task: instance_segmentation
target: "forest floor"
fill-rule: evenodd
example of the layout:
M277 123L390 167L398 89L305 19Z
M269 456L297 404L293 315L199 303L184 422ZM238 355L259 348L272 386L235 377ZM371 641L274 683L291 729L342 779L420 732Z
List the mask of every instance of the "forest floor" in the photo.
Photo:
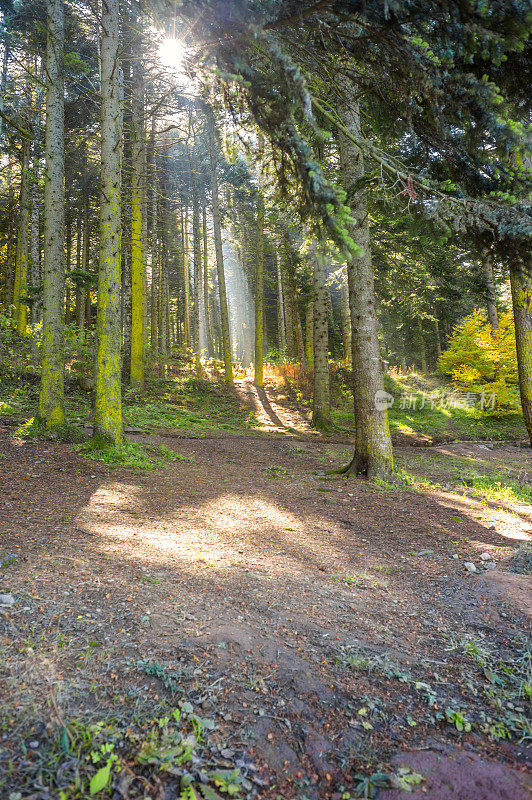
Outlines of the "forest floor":
M220 430L194 438L171 430L130 436L134 441L161 444L181 456L164 470L141 472L88 460L66 443L13 437L13 427L0 425L0 621L0 795L7 800L104 797L167 800L171 798L257 797L290 800L366 797L452 800L523 800L529 796L527 746L530 742L531 656L528 637L532 610L529 556L515 556L516 548L532 538L530 450L512 443L449 443L431 447L401 443L396 449L397 479L381 484L326 473L350 456L346 436L323 437L309 430L306 414L271 389L261 396L247 380L236 388L264 430L237 434Z

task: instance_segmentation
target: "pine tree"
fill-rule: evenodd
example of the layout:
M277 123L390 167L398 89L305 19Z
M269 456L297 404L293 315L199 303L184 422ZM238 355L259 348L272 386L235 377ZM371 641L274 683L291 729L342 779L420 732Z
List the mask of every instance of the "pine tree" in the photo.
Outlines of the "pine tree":
M105 0L102 7L100 48L101 54L101 154L102 186L100 200L100 257L98 287L98 306L94 428L93 438L96 446L104 446L109 443L119 445L122 440L121 374L120 361L121 346L120 335L120 266L121 210L120 189L121 183L122 129L122 74L119 61L120 31L119 0Z
M64 399L64 321L63 308L65 271L64 248L64 103L62 65L64 42L64 11L63 0L47 0L46 101L46 116L44 218L45 229L44 242L42 373L39 403L39 416L44 426L49 429L63 425L65 420Z

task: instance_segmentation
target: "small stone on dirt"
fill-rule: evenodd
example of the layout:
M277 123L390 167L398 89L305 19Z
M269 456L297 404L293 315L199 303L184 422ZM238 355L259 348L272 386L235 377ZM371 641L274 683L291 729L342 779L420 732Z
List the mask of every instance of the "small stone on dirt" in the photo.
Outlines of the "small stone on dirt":
M492 554L487 552L483 552L480 556L480 559L483 561L489 561L493 560L493 556Z
M477 572L477 568L473 562L464 562L464 567L469 573L473 573Z
M13 595L11 594L0 594L0 605L7 606L11 606L15 603L15 599Z

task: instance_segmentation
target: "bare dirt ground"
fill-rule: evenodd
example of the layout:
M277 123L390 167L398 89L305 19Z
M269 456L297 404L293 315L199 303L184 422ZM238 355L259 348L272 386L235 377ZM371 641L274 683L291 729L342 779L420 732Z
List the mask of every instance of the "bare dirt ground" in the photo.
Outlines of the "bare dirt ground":
M249 780L242 794L267 798L343 798L372 795L380 789L366 780L373 773L423 776L408 796L388 783L378 796L390 800L405 796L447 800L523 800L528 797L526 717L531 705L521 676L529 651L530 578L505 572L511 548L532 536L532 509L482 501L475 497L439 490L413 491L381 489L358 479L324 475L348 450L310 433L270 395L267 413L274 429L298 435L157 439L187 458L160 472L141 474L88 461L61 443L15 440L0 426L0 553L16 555L16 561L4 570L0 590L12 593L15 604L0 611L0 695L4 711L0 731L0 795L6 798L56 798L39 761L43 743L73 717L103 715L105 710L139 709L175 692L217 723L211 738L221 763L238 766ZM125 789L114 783L110 797L177 797L176 783L162 779L149 792L147 778L131 778ZM531 452L503 446L473 451L475 458L508 460L529 470ZM439 448L397 448L398 461L413 464L425 449L437 460ZM482 570L482 552L495 559L495 570ZM467 575L465 561L475 562L479 572Z

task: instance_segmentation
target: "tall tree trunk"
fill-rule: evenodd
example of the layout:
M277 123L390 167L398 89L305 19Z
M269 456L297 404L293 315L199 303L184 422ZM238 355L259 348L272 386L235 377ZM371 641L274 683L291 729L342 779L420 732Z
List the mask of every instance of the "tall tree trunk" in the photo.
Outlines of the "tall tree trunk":
M203 279L204 305L205 328L207 352L207 357L212 358L214 354L212 334L210 309L209 286L209 270L208 247L207 215L206 212L206 204L204 201L202 209L203 250Z
M90 198L87 190L84 197L83 218L82 262L83 282L84 289L80 303L79 313L77 322L80 333L83 333L86 325L90 327L90 290L87 284L88 280L89 266L90 228Z
M36 298L41 281L40 268L40 210L39 183L38 179L40 156L40 149L36 139L33 144L32 194L31 225L30 264L31 265L30 276L31 295L33 300L31 310L32 322L37 322L39 318L39 313Z
M493 271L493 259L490 251L487 248L482 255L482 260L486 289L486 300L488 319L494 334L497 335L499 329L498 310L497 310L495 285Z
M8 217L7 221L8 229L7 233L5 278L4 301L4 313L9 314L14 301L13 293L14 291L14 272L13 265L15 249L15 233L14 210L14 204L15 204L13 183L11 179L11 164L8 162L6 169L8 188Z
M10 53L10 48L8 38L9 34L5 30L3 38L3 53L2 68L0 80L0 111L4 112L4 104L5 100L7 79L8 65ZM0 138L3 130L3 119L0 115Z
M307 364L310 368L313 364L314 356L314 348L313 344L314 338L314 300L312 299L307 303L305 326L305 336L306 358Z
M327 430L331 425L328 351L328 332L329 322L326 256L323 244L319 243L313 250L311 256L313 268L313 288L314 292L313 307L313 396L312 425L318 429Z
M71 305L70 279L72 252L72 219L71 219L70 211L66 214L65 225L66 253L65 286L65 307L64 314L65 324L68 325L70 321Z
M277 252L275 252L276 273L277 283L277 316L278 344L279 356L281 360L284 360L286 356L286 333L284 308L283 289L280 264Z
M28 308L23 299L27 293L29 245L29 225L31 209L30 147L30 141L25 139L22 148L22 155L19 223L18 230L15 268L14 291L15 317L17 324L17 330L20 335L25 335L27 327Z
M341 184L350 197L349 203L354 222L348 226L352 240L361 248L360 256L350 257L347 264L352 334L352 354L355 424L355 453L347 471L372 477L388 475L393 469L393 457L386 405L378 398L383 398L384 388L380 360L378 334L366 193L364 187L353 193L353 188L364 175L364 164L362 154L345 134L339 131L337 135L340 164ZM344 94L336 109L355 139L361 137L360 112L356 91L349 81L341 79L340 84Z
M152 154L151 163L151 194L150 223L151 221L150 242L151 272L151 303L150 326L150 345L153 359L156 357L158 345L158 309L159 289L158 285L159 263L158 220L158 176L157 165L154 146L155 132L155 120L153 120L150 141L150 150Z
M120 369L120 262L121 208L120 199L122 140L122 111L121 107L122 77L119 61L120 27L119 0L106 0L102 3L101 22L101 112L102 116L101 137L102 188L100 202L100 258L98 288L98 338L96 364L96 380L94 426L94 439L97 446L102 446L108 443L120 444L122 440L122 421Z
M143 222L146 152L146 141L144 127L144 92L142 68L137 58L132 64L132 101L131 132L132 173L131 196L131 279L132 285L131 320L130 382L132 387L140 390L144 389L145 345L144 248L143 234L144 230Z
M529 256L527 263L523 260L512 261L510 268L510 275L516 339L517 358L521 403L525 424L532 447L532 260Z
M194 337L195 365L196 375L201 376L201 346L200 337L202 268L201 253L200 228L200 213L197 181L195 173L197 168L196 160L192 158L189 153L189 159L192 188L193 256L194 282Z
M262 195L260 184L257 199L257 229L256 262L255 301L255 331L254 354L254 382L256 386L263 387L263 307L264 285L264 226L265 218L264 199Z
M158 314L157 321L157 328L158 334L157 345L159 372L160 377L164 377L166 372L165 366L165 338L164 321L165 315L164 300L165 296L164 291L165 265L166 251L164 239L160 244L160 249L158 263L158 271L157 286L158 290L157 305L157 310Z
M225 381L229 384L233 384L233 377L227 296L225 278L221 231L217 170L217 157L214 118L210 113L208 119L209 143L209 160L213 218L213 233L214 237L218 284L221 327L222 349L223 354Z
M434 333L436 356L436 369L437 367L442 353L441 346L440 331L438 318L434 315L433 325L434 329Z
M188 205L186 205L184 213L182 230L183 232L183 265L184 305L184 341L186 349L190 349L191 345L190 316L190 296L189 273L189 239L188 216Z
M349 304L349 292L347 278L347 272L342 268L341 287L341 309L343 350L344 360L347 364L351 364L352 354L352 346L351 323Z
M284 316L286 341L286 355L288 359L294 359L296 354L295 349L294 319L290 295L287 253L285 247L280 266L282 287Z
M131 373L132 304L132 285L131 272L132 238L131 234L133 165L132 154L132 112L131 69L133 58L132 47L125 46L122 62L124 89L123 108L123 126L121 200L121 218L122 222L121 239L121 312L122 360L121 367L123 384L129 385Z
M77 213L76 232L76 270L75 293L75 316L76 324L79 334L80 328L79 324L80 314L80 307L82 304L83 299L81 283L82 263L82 238L83 232L82 219L82 211L80 206Z
M297 360L306 366L306 360L301 318L297 302L295 288L293 280L290 279L289 287L290 293L290 298L293 311L295 342Z
M421 370L423 374L427 374L428 370L426 350L422 321L420 317L417 317L418 338L420 350L421 362Z
M46 103L44 222L43 290L42 371L39 405L39 417L47 429L63 425L65 420L64 401L64 340L63 303L65 278L64 243L64 101L62 65L64 45L64 11L63 0L47 0Z

